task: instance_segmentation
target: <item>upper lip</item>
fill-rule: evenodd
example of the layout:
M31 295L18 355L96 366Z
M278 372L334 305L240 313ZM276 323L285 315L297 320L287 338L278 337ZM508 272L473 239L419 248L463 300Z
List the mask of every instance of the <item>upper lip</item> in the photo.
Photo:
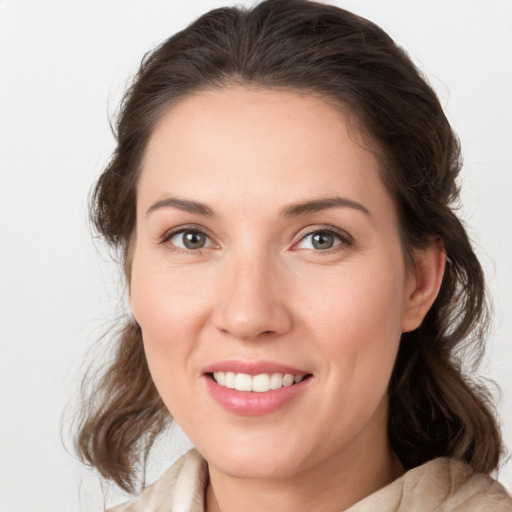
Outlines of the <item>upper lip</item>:
M226 372L242 373L250 375L255 375L267 373L270 374L277 373L297 375L305 375L310 373L310 372L287 365L271 361L253 361L231 360L224 361L220 361L207 366L203 369L203 373L212 373L221 371Z

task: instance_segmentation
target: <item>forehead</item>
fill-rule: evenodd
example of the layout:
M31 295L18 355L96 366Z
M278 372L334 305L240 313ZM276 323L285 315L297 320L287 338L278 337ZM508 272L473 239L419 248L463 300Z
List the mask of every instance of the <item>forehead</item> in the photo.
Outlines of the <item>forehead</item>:
M371 203L380 196L388 194L380 179L379 161L369 148L363 146L341 110L310 94L289 91L261 89L237 86L223 89L202 91L187 97L169 108L153 131L144 158L138 188L138 201L142 208L150 206L149 202L162 199L167 195L193 197L205 202L237 203L239 208L246 209L252 204L260 206L306 199L312 195L352 195L354 200L365 198Z

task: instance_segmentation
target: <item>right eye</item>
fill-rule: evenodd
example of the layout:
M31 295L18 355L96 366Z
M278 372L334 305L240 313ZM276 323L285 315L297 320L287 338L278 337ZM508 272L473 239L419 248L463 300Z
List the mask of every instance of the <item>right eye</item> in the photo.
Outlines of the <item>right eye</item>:
M213 244L209 237L203 232L199 230L189 229L185 229L174 233L169 236L166 241L170 242L174 246L180 249L189 250L196 250L206 248L212 246Z

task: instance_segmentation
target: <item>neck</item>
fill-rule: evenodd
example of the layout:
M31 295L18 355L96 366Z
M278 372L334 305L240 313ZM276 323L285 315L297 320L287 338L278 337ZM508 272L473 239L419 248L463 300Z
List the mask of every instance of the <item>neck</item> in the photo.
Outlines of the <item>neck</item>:
M206 496L206 512L234 512L238 511L253 512L264 510L268 512L300 512L320 509L324 512L341 512L391 482L403 473L402 466L386 442L382 450L359 454L352 453L348 457L335 454L328 460L308 468L301 473L278 479L241 479L224 474L210 466L209 470L210 478Z

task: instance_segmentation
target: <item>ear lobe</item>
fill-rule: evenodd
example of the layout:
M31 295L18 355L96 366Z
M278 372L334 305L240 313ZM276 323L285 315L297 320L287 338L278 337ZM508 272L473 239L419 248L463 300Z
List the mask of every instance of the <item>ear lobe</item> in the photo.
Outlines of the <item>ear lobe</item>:
M446 261L446 256L442 241L439 239L431 242L427 247L415 250L413 256L413 267L410 272L410 274L402 324L402 332L408 332L418 328L438 295L441 285L445 269Z
M128 292L128 300L129 312L135 324L139 325L139 324L136 317L134 303L133 305L133 300L131 292L131 288L128 284L127 294Z

